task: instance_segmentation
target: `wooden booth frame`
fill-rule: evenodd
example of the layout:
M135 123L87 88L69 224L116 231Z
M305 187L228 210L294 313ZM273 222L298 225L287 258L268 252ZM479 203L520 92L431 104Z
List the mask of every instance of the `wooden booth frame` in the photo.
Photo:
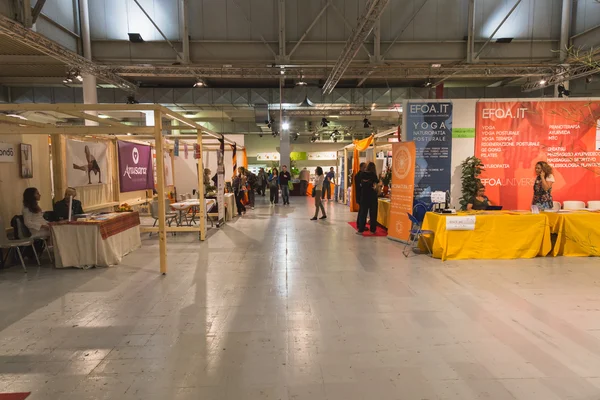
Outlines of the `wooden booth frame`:
M165 275L167 271L167 248L166 237L167 232L198 232L201 241L206 240L206 215L203 185L202 156L203 152L202 143L203 136L219 139L224 139L228 144L236 144L220 134L213 133L194 121L161 105L155 104L110 105L106 104L0 104L0 112L10 113L29 112L54 112L85 119L86 125L57 125L49 123L40 123L6 115L0 116L0 122L6 124L0 130L0 135L50 135L58 140L62 135L75 136L89 136L99 139L116 139L120 136L126 136L130 139L135 140L145 137L153 139L155 143L157 171L164 171L164 165L165 139L190 138L195 138L200 149L198 161L199 213L199 227L168 227L165 220L166 210L165 178L163 173L157 173L157 184L159 216L159 223L157 228L141 228L145 232L157 232L159 237L160 273ZM99 118L96 114L103 111L108 112L153 112L154 126L132 126L113 120ZM162 134L167 132L180 130L195 131L195 135L182 135ZM163 118L178 121L178 126L163 126Z

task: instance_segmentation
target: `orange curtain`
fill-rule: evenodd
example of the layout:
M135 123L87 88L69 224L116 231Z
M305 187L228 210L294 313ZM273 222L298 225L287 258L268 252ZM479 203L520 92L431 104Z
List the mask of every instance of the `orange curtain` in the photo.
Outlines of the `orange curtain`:
M372 143L374 139L374 135L372 135L367 138L360 140L354 140L353 144L354 144L352 175L351 197L350 200L350 210L353 212L358 212L359 206L356 202L355 189L356 191L355 185L354 178L360 167L359 156L360 152L365 151Z

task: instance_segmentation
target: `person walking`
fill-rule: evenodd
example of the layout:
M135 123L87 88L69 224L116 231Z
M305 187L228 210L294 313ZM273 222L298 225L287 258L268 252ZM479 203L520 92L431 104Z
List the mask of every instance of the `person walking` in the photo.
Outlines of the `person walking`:
M310 178L310 173L306 167L304 167L301 171L299 176L300 182L300 193L303 197L307 195L308 182Z
M325 219L327 218L324 207L322 203L322 195L324 179L323 171L321 167L317 167L315 173L315 177L313 181L315 192L315 197L314 195L315 203L315 213L313 218L310 219L315 222L318 218L319 210L320 209L322 213L321 219Z
M334 168L330 166L330 170L325 176L325 178L323 190L323 198L324 200L326 193L327 195L327 200L331 202L331 184L336 182L335 181L335 175Z
M246 213L246 209L242 201L244 194L245 178L243 173L244 167L238 168L238 173L233 179L232 186L234 193L235 198L237 207L238 215L239 216Z
M283 203L285 205L289 205L289 188L288 183L289 183L291 179L291 175L289 171L287 171L287 166L283 164L281 173L279 175L279 184L281 188Z
M264 169L265 168L260 168L259 172L257 176L258 184L257 194L264 196L265 196L266 192L266 189L268 181L268 176Z
M279 196L279 178L278 169L274 168L268 179L269 183L270 195L270 203L273 204L278 204Z
M374 163L370 162L365 171L361 175L362 186L360 198L359 221L358 230L357 234L362 234L366 228L367 214L369 214L370 221L369 222L371 234L376 234L377 220L377 209L378 205L377 192L377 184L380 182L376 172L376 167Z
M246 180L247 184L248 202L249 206L254 210L255 206L255 191L258 187L258 179L256 175L247 169L244 168L244 173Z

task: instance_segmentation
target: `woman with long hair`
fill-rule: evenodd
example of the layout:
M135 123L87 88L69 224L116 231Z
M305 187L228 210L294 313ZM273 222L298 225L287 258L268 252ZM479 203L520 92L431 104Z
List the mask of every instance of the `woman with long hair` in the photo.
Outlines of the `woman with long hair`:
M377 224L377 210L378 206L377 191L377 185L379 181L376 170L376 165L370 161L366 168L366 171L362 173L360 177L361 181L360 204L359 215L358 234L362 234L366 228L367 214L369 214L370 220L369 224L371 233L375 235Z
M50 232L48 222L43 217L43 213L38 203L41 197L37 188L31 187L25 190L23 194L23 215L24 223L31 233L32 237L48 237Z
M536 179L534 184L533 193L532 205L536 205L540 210L553 209L552 187L555 180L554 176L552 175L553 169L546 161L538 161L535 166Z
M238 174L234 178L232 184L234 192L237 207L238 215L239 216L246 213L246 209L242 201L244 197L245 183L244 168L239 166L238 170Z
M315 197L314 195L315 203L315 213L313 218L310 219L315 222L318 218L319 210L320 209L322 213L322 217L319 219L325 219L327 218L324 207L322 203L322 196L323 190L324 176L322 168L318 166L315 171L315 177L313 181L315 192Z
M270 194L270 203L273 204L278 204L279 196L279 174L277 168L273 168L272 172L268 178Z

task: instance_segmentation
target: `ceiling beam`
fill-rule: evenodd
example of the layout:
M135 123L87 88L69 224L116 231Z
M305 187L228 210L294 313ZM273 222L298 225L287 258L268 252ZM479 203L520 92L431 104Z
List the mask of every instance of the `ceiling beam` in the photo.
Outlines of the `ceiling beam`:
M485 48L490 42L498 31L512 14L521 2L523 0L517 0L515 4L504 18L496 28L494 31L487 40L482 46L479 50L477 54L475 55L474 60L478 60L481 54Z
M0 55L0 65L29 65L33 64L38 65L58 65L62 64L60 61L46 55Z
M148 19L163 38L171 48L174 52L178 61L182 61L183 63L183 59L179 51L175 48L173 44L162 31L160 28L141 5L138 0L133 0L143 13Z
M313 28L331 4L331 0L328 0L326 4L325 5L314 19L295 45L292 49L288 55L288 57L291 57L296 50L305 39L309 33Z
M31 13L31 16L32 24L35 24L37 19L39 16L46 2L46 0L38 0Z
M324 85L322 90L325 95L330 94L336 86L349 66L373 28L376 22L381 15L389 0L369 0L362 15L359 18L358 23L351 36L348 40L334 67Z
M115 74L109 68L100 66L84 58L53 41L38 33L26 28L18 23L4 16L0 15L0 34L6 35L11 39L52 57L74 68L79 69L81 73L87 73L95 76L102 81L111 83L120 88L129 92L134 92L138 89L135 85Z

